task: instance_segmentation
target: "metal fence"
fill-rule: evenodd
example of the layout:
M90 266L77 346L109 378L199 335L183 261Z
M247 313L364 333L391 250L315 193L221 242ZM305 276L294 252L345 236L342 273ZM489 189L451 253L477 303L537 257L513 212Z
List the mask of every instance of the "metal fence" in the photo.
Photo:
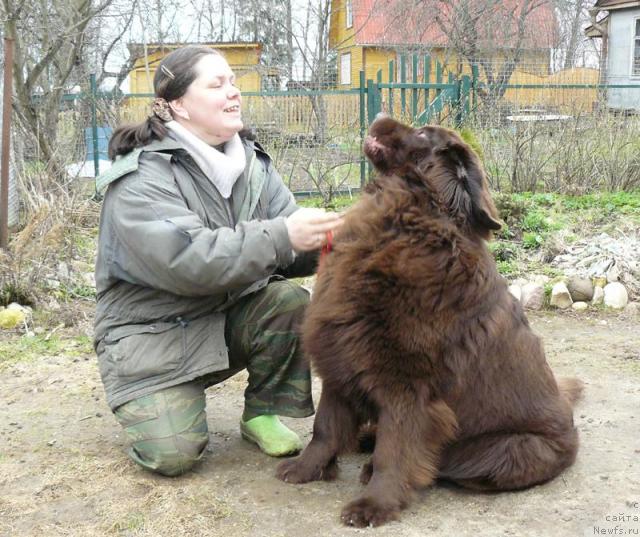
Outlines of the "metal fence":
M506 64L479 65L472 68L452 68L426 56L411 56L378 71L374 79L366 80L362 72L357 87L345 89L323 89L243 93L243 118L272 156L286 183L298 196L318 192L328 201L336 192L349 192L362 186L368 175L361 148L367 126L380 110L415 124L433 123L473 131L485 154L501 163L484 162L495 189L508 180L515 189L537 187L536 178L519 181L508 177L518 173L516 159L523 159L523 147L542 152L553 135L560 143L559 150L587 138L589 128L593 132L603 122L614 130L626 127L624 139L640 139L637 121L633 118L640 110L640 85L600 85L598 71L584 68L565 70L552 73L542 65L520 65L511 72L507 82L497 83ZM63 126L71 143L75 143L73 152L79 175L92 176L109 166L106 151L109 134L118 124L141 121L149 114L152 95L142 94L116 95L97 91L93 82L90 93L66 96ZM628 94L626 102L639 101L638 108L611 108L612 98L623 92ZM549 174L548 166L540 165L539 177ZM550 188L550 182L543 179L541 188ZM603 153L608 149L600 147L593 150ZM595 169L588 173L594 177L599 172Z

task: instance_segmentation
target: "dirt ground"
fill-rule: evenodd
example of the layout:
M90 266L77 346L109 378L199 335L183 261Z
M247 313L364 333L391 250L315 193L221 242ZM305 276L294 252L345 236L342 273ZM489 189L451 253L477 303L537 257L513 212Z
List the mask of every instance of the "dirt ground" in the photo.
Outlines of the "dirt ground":
M397 521L376 529L353 529L339 525L340 507L359 493L358 474L367 456L356 454L342 457L340 477L334 482L292 486L273 478L278 461L267 457L241 439L238 428L245 379L241 374L208 391L208 421L212 439L206 457L193 473L175 480L152 475L135 466L126 456L123 436L107 407L93 355L78 357L64 354L35 361L18 362L0 372L0 536L44 535L249 536L345 536L364 533L382 536L535 536L640 535L640 321L619 315L530 314L533 329L544 338L549 361L558 375L577 376L586 382L585 400L575 410L582 443L576 464L553 482L518 493L487 494L473 493L440 483L422 493ZM286 421L308 441L313 418Z

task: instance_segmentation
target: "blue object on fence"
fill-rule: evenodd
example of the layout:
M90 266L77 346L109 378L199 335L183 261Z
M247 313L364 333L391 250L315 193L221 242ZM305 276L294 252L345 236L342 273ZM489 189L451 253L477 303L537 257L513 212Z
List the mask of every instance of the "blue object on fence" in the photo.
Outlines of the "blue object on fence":
M104 126L97 126L98 150L98 156L100 160L109 160L108 155L108 143L113 131L112 127ZM85 142L87 150L86 161L89 162L93 162L94 158L94 149L92 129L91 127L85 129Z

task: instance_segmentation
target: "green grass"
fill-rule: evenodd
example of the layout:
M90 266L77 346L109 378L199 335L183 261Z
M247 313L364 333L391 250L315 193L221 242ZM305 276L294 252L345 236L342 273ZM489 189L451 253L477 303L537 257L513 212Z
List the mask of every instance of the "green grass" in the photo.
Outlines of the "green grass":
M531 250L532 249L538 249L544 244L545 240L544 236L542 234L534 232L524 232L522 239L522 244L523 248Z
M518 263L514 261L497 261L496 264L497 264L498 272L504 276L511 277L515 277L520 273L520 269Z
M60 338L54 334L48 340L46 335L26 336L22 336L16 339L5 341L0 341L0 370L4 369L19 362L32 362L46 356L55 356L61 354L74 357L79 356L83 356L93 353L93 346L91 338L84 336L80 336L73 338Z

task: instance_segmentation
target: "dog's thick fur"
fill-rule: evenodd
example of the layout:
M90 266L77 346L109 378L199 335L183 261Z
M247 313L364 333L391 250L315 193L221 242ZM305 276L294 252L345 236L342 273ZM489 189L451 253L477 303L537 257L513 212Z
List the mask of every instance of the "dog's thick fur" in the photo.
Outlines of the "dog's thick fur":
M384 116L373 123L364 150L381 175L347 217L335 240L334 251L324 260L303 327L303 345L324 384L310 443L300 457L280 463L278 478L297 483L336 477L338 453L357 449L359 429L373 422L377 433L371 462L364 466L360 480L367 485L362 496L344 507L342 521L355 526L378 525L392 519L409 503L413 491L442 477L474 489L511 491L551 480L574 461L579 439L573 424L572 406L583 386L573 378L557 383L548 365L539 338L533 334L519 302L510 295L485 244L492 231L500 227L477 156L453 131L431 126L415 130Z

